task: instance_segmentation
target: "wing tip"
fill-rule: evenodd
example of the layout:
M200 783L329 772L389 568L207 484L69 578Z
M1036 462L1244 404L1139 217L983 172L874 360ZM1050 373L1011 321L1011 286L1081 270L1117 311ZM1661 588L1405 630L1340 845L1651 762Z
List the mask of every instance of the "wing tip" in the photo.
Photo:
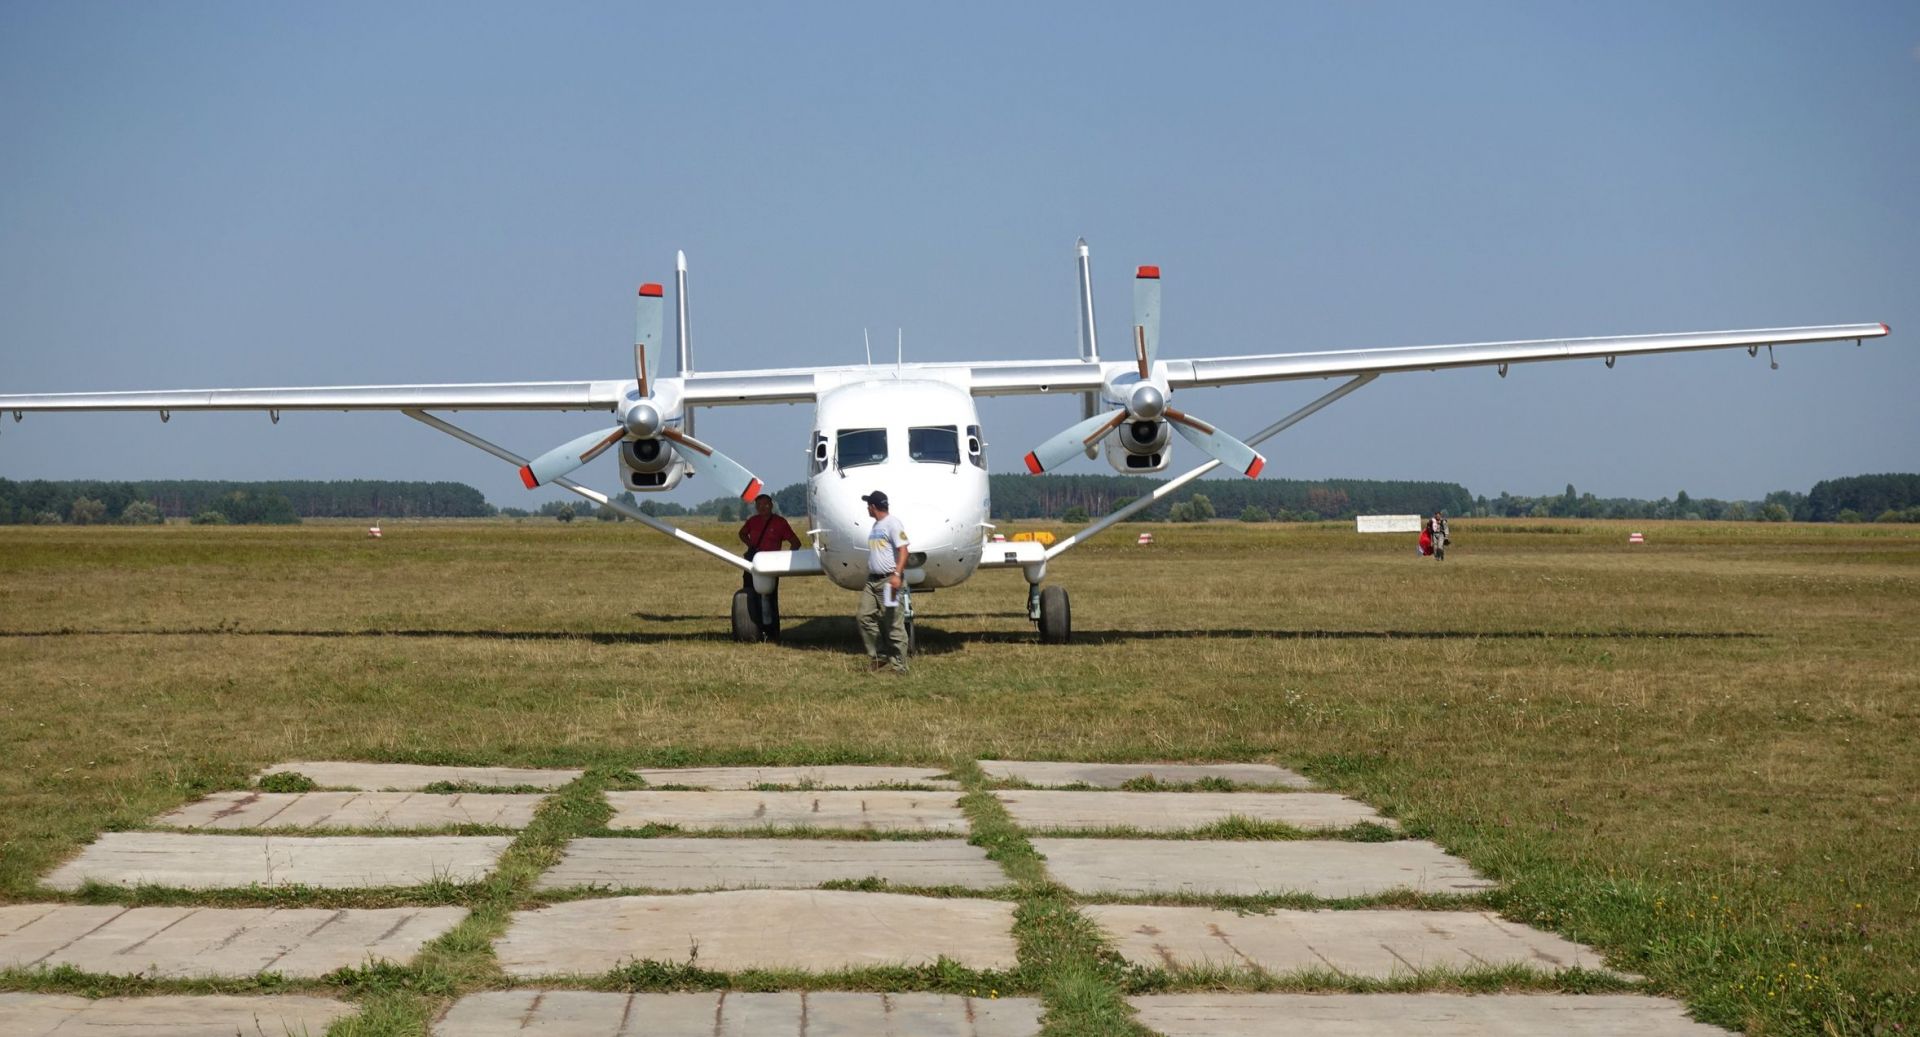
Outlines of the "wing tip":
M648 282L639 286L638 294L643 297L659 298L663 296L664 292L663 284Z
M1043 468L1034 452L1030 452L1024 457L1024 462L1030 473L1035 475L1042 474Z
M531 469L530 465L524 465L519 468L520 478L527 489L536 489L539 485L539 481Z
M1145 279L1158 280L1161 276L1160 268L1156 265L1142 265L1137 268L1136 279Z
M1250 479L1257 478L1264 467L1265 462L1265 458L1256 454L1253 462L1249 465L1244 474Z
M750 482L741 495L742 501L753 502L759 495L763 486L762 481L757 478L751 478Z

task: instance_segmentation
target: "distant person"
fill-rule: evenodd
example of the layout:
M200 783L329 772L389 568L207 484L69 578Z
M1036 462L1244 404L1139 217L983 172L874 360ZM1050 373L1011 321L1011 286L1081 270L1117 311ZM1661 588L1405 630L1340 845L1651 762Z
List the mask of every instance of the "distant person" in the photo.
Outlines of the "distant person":
M1418 541L1418 553L1422 556L1430 556L1433 552L1433 526L1431 518L1422 518L1420 525L1420 531Z
M1445 549L1449 541L1449 527L1445 513L1441 510L1437 510L1429 521L1431 536L1432 555L1438 561L1444 561Z
M747 519L738 533L738 538L746 547L745 557L750 560L762 551L779 549L784 546L796 550L803 544L786 519L775 513L773 496L763 493L755 499L755 514ZM751 573L743 574L743 588L748 595L749 608L762 640L778 642L780 631L777 590L771 595L761 595L756 591Z
M889 499L883 491L875 491L862 497L874 522L868 538L867 580L862 590L857 619L872 672L890 667L897 673L907 673L904 603L901 599L908 549L908 536L900 520L889 513Z

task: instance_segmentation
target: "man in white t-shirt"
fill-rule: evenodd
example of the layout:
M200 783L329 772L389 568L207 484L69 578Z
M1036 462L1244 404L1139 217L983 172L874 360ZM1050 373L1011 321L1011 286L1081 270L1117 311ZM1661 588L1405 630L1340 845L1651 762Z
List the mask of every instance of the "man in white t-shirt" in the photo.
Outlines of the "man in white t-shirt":
M863 587L856 617L873 671L890 668L903 674L907 670L904 608L900 599L908 551L908 536L900 520L889 513L889 499L883 491L875 491L862 497L874 522L868 538L867 579Z

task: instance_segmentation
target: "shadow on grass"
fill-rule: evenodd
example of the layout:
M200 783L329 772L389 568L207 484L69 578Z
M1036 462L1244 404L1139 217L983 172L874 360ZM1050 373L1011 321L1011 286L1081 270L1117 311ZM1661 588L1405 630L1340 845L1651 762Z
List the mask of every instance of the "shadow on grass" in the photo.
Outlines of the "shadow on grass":
M1227 628L1167 629L1135 630L1073 630L1070 644L1086 646L1176 639L1243 640L1557 640L1580 641L1641 640L1710 641L1763 639L1769 635L1748 631L1649 630L1633 629L1585 631L1524 630L1369 630ZM468 639L507 641L575 641L606 645L717 642L732 640L719 617L712 618L715 628L707 631L611 631L436 629L411 628L346 630L214 627L163 629L98 629L64 628L36 631L0 631L0 638L120 636L204 636L343 639L355 638ZM854 654L862 650L858 629L851 616L814 616L784 627L780 643L786 647L835 648ZM954 631L931 626L923 620L917 624L915 655L942 655L972 644L1030 644L1038 641L1035 631L982 630Z

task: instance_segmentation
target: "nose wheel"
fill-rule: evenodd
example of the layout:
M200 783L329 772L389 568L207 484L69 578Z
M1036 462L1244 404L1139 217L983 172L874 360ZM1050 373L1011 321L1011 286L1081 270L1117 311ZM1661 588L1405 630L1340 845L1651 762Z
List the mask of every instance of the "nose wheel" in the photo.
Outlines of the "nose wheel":
M1069 596L1065 588L1055 585L1036 589L1037 594L1030 595L1030 616L1035 614L1041 641L1046 644L1062 644L1070 641L1071 621Z

